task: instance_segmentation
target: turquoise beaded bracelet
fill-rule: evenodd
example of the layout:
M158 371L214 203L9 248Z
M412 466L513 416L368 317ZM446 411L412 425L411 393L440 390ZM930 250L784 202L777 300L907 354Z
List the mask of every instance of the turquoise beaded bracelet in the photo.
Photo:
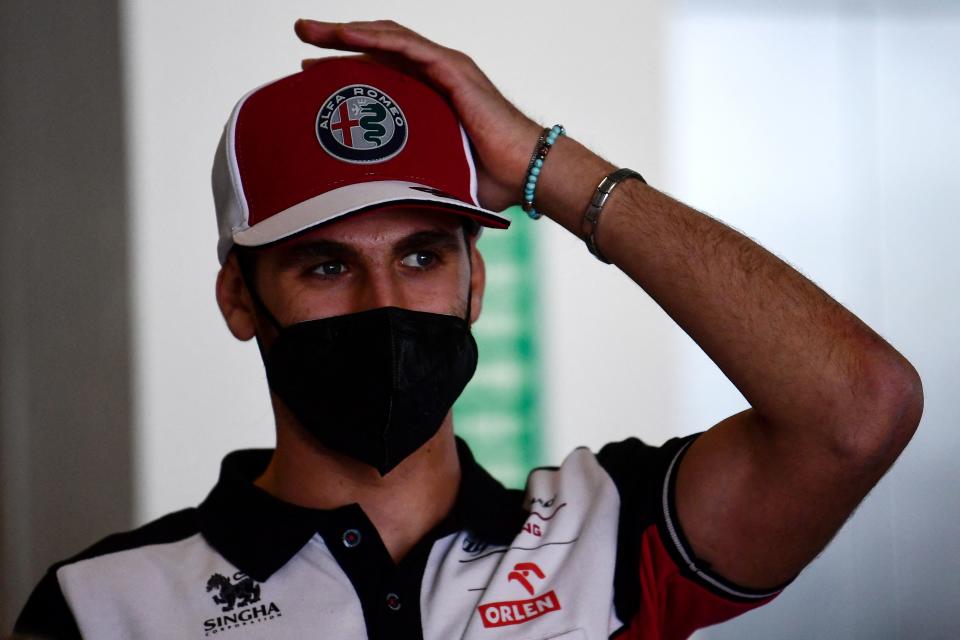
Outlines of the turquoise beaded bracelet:
M544 160L552 146L558 138L566 133L565 128L558 123L551 128L545 128L539 138L528 167L523 192L522 208L530 218L536 220L543 215L534 208L534 200L536 185L543 166Z

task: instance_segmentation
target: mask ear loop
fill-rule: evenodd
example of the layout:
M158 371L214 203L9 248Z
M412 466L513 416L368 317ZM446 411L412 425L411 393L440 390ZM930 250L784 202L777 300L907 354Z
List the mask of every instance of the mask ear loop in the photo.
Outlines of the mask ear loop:
M469 333L471 327L472 305L472 275L473 271L472 262L472 252L470 239L468 236L467 225L463 225L464 240L465 240L468 259L469 276L468 287L468 294L466 315L465 322L466 329Z

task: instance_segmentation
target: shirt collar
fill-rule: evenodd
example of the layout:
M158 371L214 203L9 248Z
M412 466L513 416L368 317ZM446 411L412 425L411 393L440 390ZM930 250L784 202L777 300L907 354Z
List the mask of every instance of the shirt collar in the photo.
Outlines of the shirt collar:
M304 508L277 499L252 483L265 470L273 452L267 449L235 451L227 455L222 462L219 480L198 510L200 529L206 540L226 559L255 580L263 582L284 565L317 533L323 534L338 531L342 523L356 519L360 507L356 503L329 510ZM460 530L466 530L479 539L492 544L508 544L516 536L528 514L523 508L523 491L506 488L477 463L465 442L458 437L456 443L461 469L461 481L455 504L445 519L428 535L438 537Z

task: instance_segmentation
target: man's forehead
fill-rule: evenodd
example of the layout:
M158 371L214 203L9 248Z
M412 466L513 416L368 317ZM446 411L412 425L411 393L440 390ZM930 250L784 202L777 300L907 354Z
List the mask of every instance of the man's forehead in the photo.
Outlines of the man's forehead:
M278 249L293 248L325 241L358 246L391 245L417 233L426 232L434 232L453 235L460 235L464 220L463 216L453 213L437 210L404 206L397 206L354 214L314 228L275 245Z

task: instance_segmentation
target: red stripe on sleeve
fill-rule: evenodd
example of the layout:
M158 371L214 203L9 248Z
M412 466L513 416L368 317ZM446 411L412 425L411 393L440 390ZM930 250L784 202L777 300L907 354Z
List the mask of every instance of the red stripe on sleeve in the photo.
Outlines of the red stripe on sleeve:
M618 640L682 640L688 638L695 630L725 621L771 601L775 596L749 601L741 601L723 597L681 574L680 569L666 549L656 526L651 525L643 533L640 543L640 562L639 571L642 601L638 613L629 623L623 634L616 636Z

